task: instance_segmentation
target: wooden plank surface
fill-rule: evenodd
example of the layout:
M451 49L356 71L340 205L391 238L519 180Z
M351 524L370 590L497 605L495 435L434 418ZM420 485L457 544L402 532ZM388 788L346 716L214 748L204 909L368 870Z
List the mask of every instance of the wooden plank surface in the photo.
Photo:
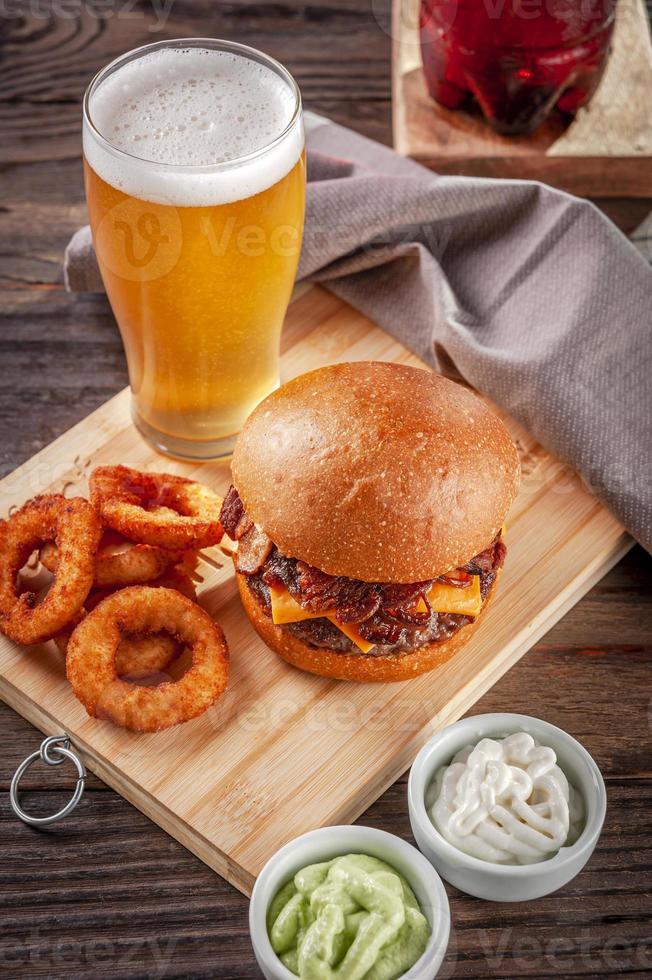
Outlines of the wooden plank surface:
M433 101L428 92L421 63L418 28L420 0L394 0L393 99L394 144L397 150L442 173L454 173L472 176L538 179L577 194L608 197L629 194L647 198L652 192L652 101L648 96L652 88L652 48L644 0L626 0L618 4L612 49L603 77L588 107L581 110L571 124L555 111L531 136L503 137L490 130L479 112L449 111Z
M149 736L136 735L89 717L71 693L60 653L52 643L27 650L0 636L0 697L47 734L68 732L90 768L235 886L249 894L260 868L286 841L320 825L351 822L403 773L429 735L464 714L540 636L628 551L632 543L616 520L590 495L575 475L551 457L511 420L506 419L519 448L523 473L522 489L508 516L508 559L497 593L472 641L437 671L403 684L373 685L334 682L290 668L268 650L247 622L237 595L231 563L215 547L202 554L200 601L223 626L232 655L228 693L207 714L185 726ZM87 493L87 477L93 466L120 462L147 471L164 465L133 428L129 413L129 392L125 390L0 482L0 515L5 516L29 497L41 492ZM289 310L283 334L281 373L283 381L326 363L364 359L419 364L418 359L362 315L318 286L301 293ZM201 479L223 494L230 483L228 463L188 464L165 462L164 469Z
M103 297L68 298L63 292L60 262L66 241L85 216L79 152L81 92L92 72L124 49L163 36L206 33L257 43L285 62L300 80L307 105L388 144L391 140L389 0L289 4L176 0L162 32L145 1L126 20L29 15L29 3L15 2L3 15L0 37L0 128L2 132L0 186L0 473L7 473L125 385L126 374L119 335ZM652 649L652 559L637 547L480 700L473 711L527 711L574 732L594 755L607 780L610 808L599 848L582 876L560 893L529 906L489 906L448 888L456 928L444 975L474 978L648 976L651 967L649 874L652 842L650 775L649 674ZM83 808L57 831L42 835L18 823L10 813L5 795L11 773L39 741L38 731L0 702L0 737L4 751L0 775L0 972L11 977L198 977L247 980L260 978L249 943L246 899L95 777L91 777ZM410 838L403 778L363 815L362 821ZM34 770L29 803L43 814L59 807L70 784L67 772ZM652 207L651 201L620 198L600 203L618 226L630 232Z

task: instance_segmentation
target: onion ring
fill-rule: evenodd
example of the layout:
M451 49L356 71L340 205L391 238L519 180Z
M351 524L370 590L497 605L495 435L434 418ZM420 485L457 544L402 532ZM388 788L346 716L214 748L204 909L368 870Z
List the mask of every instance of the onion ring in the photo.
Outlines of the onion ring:
M193 602L197 603L197 596L195 584L189 574L182 565L176 565L169 569L157 579L146 583L135 583L146 585L153 588L166 588L176 590ZM93 589L86 600L84 613L90 612L104 599L120 590L116 588L109 588L105 589Z
M179 560L179 553L144 544L135 544L111 531L103 535L98 548L93 588L103 588L122 587L134 584L141 584L157 578L172 564ZM57 567L58 553L56 545L52 542L47 542L40 551L40 560L44 567L54 573Z
M121 642L116 653L116 671L119 677L140 678L164 672L180 652L180 647L171 636L164 633L142 636L126 636ZM197 601L196 589L190 576L181 565L167 570L158 580L147 583L150 587L162 587L176 590L193 602ZM90 592L85 604L85 608L78 613L73 622L53 638L60 651L66 656L70 636L82 619L109 595L114 594L116 589L98 589Z
M189 573L183 564L179 564L169 568L157 579L146 584L152 587L161 587L175 590L179 592L187 598L196 603L197 601L197 594L195 584Z
M179 647L172 636L161 633L157 634L126 636L121 640L116 652L116 672L119 678L137 679L163 673L180 652ZM59 650L66 656L70 639L74 630L67 629L61 632L54 639ZM77 626L84 617L80 616Z
M134 586L116 592L106 598L76 627L69 641L66 663L67 675L76 696L92 716L107 719L132 731L154 732L184 722L201 714L219 698L226 688L229 670L228 648L222 630L204 610L174 590L144 586ZM120 679L116 669L116 653L124 633L156 633L166 631L190 648L192 659L189 669L179 680L163 682L154 687L137 686Z
M219 519L222 499L207 486L185 478L168 474L143 473L123 466L104 466L93 470L89 482L91 501L107 525L134 541L171 550L196 549L218 544L224 533Z
M57 494L41 496L29 501L9 518L0 522L0 630L16 642L27 645L41 642L51 638L68 624L82 608L93 583L96 552L101 535L101 523L93 507L83 498L67 498ZM34 592L18 592L18 574L34 551L47 541L54 541L58 547L59 561L54 580L47 594L37 606Z

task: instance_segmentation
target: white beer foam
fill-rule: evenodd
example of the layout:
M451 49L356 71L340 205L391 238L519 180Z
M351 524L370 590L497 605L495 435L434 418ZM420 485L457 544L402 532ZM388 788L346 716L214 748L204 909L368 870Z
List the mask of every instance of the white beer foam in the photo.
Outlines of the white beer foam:
M295 164L303 149L303 130L299 119L278 146L268 147L289 125L295 108L295 96L288 83L268 67L232 52L193 47L157 49L121 66L97 85L90 98L89 113L96 129L110 145L100 142L87 124L84 128L83 144L86 161L103 180L127 194L152 202L182 206L207 206L233 202L261 192L281 180ZM242 156L270 147L251 161L241 161ZM232 162L232 168L195 170ZM130 157L112 151L125 151Z

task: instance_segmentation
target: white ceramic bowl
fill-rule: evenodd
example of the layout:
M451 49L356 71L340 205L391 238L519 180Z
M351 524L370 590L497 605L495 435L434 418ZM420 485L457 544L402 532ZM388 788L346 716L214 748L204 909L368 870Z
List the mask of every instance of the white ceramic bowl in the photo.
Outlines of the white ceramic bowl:
M602 776L595 762L582 745L564 731L542 720L519 714L497 713L469 717L445 728L426 744L416 758L411 770L408 786L409 815L413 833L419 847L444 879L465 893L485 899L502 902L531 900L558 890L578 874L591 856L600 835L606 812L606 791ZM441 766L448 765L459 750L486 737L501 738L518 731L526 731L540 743L555 750L560 767L570 782L581 794L584 805L584 827L577 841L547 860L528 865L504 865L487 862L466 854L446 841L433 824L426 808L425 797L436 772Z
M402 976L401 980L432 980L436 977L447 948L450 929L450 912L445 890L440 878L431 865L414 847L395 835L373 828L361 826L334 826L314 830L291 841L272 856L258 876L252 894L249 912L249 927L255 955L260 968L267 980L297 980L296 976L287 969L273 951L267 931L266 919L269 905L279 890L299 870L309 865L351 853L362 853L381 859L401 873L411 886L422 910L430 922L432 933L427 947L420 959Z

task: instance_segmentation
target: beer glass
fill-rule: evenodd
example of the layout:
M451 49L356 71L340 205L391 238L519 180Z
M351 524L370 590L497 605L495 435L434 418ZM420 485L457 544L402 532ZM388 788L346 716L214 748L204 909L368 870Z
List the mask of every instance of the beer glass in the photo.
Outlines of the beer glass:
M141 434L158 450L183 459L209 459L229 454L235 437L251 409L278 385L279 339L299 259L305 202L305 157L300 92L286 68L257 50L236 43L200 38L157 42L125 54L100 71L91 82L84 99L83 132L85 186L91 228L99 269L125 345L132 396L132 417Z

